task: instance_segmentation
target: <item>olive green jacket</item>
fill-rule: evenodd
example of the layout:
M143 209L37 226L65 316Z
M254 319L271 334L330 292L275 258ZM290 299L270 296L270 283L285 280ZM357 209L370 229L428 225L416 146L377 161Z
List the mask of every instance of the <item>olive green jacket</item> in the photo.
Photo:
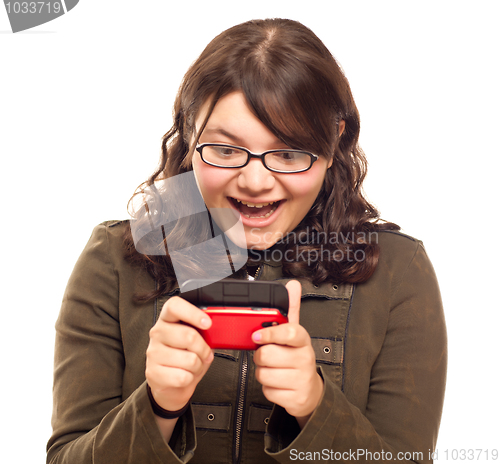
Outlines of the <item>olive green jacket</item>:
M145 377L145 356L150 330L168 296L152 303L135 304L132 295L153 290L155 283L146 271L131 266L123 257L122 238L127 222L107 222L97 227L76 265L68 284L56 328L54 387L53 434L48 444L47 462L65 464L137 464L187 462L194 463L283 463L301 460L380 462L406 459L430 463L430 453L435 447L443 403L447 358L445 323L436 277L421 242L399 233L385 232L377 234L381 250L379 263L373 276L365 283L354 286L325 284L316 287L302 280L301 324L309 331L316 354L318 369L324 380L324 392L320 403L302 430L285 410L268 402L255 378L251 352L218 351L209 370L198 386L186 414L180 418L170 442L165 442L156 424L146 390ZM280 262L264 261L259 272L258 279L283 281Z

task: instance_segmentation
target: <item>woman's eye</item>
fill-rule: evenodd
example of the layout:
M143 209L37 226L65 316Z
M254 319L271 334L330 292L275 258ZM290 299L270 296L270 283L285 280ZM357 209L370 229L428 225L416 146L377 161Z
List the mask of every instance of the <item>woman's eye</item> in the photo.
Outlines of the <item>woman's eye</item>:
M300 158L301 153L291 152L278 152L280 153L276 153L276 155L280 161L287 162L293 162L299 160Z
M223 156L230 156L238 154L240 151L230 147L213 147L214 150L218 155Z

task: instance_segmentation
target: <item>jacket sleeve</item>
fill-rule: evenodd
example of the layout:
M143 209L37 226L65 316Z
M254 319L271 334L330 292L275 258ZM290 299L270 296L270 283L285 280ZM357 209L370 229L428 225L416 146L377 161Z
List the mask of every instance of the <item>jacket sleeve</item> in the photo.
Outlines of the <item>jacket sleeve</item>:
M303 429L284 427L279 424L290 423L290 417L283 408L275 407L271 416L266 437L266 452L279 462L288 462L315 457L324 461L390 462L399 461L426 463L432 462L432 452L435 448L443 403L447 361L446 334L444 318L439 290L433 268L422 246L419 242L407 267L396 280L390 292L390 309L384 342L372 368L366 411L362 412L349 402L340 388L324 375L324 391L320 403Z
M54 464L172 463L187 462L192 455L195 447L194 423L190 409L178 422L170 446L164 440L156 424L144 383L126 399L122 399L122 379L126 361L122 344L119 315L120 276L111 253L106 224L97 227L79 259L69 280L56 326L55 361L54 378L53 434L47 445L47 463Z

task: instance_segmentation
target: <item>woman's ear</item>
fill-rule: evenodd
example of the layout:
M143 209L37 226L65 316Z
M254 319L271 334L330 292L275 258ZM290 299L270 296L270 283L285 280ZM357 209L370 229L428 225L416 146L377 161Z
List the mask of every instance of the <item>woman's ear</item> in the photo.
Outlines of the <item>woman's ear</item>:
M339 132L338 136L340 137L343 133L345 128L345 120L341 120L339 123Z
M345 120L340 120L339 124L338 125L338 137L340 138L343 133L345 129ZM333 157L329 160L328 164L327 169L331 167L333 163Z

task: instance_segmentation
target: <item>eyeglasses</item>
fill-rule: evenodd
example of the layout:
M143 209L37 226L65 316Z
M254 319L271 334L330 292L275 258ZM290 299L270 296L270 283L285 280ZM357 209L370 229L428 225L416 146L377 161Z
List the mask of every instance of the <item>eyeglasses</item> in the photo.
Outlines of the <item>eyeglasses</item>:
M265 168L271 171L281 173L295 173L307 171L319 157L306 151L289 149L285 150L272 150L259 154L255 154L244 148L235 146L216 143L218 144L202 144L197 146L196 149L200 154L201 158L205 163L215 167L228 168L240 168L246 166L252 158L259 158L262 162Z

